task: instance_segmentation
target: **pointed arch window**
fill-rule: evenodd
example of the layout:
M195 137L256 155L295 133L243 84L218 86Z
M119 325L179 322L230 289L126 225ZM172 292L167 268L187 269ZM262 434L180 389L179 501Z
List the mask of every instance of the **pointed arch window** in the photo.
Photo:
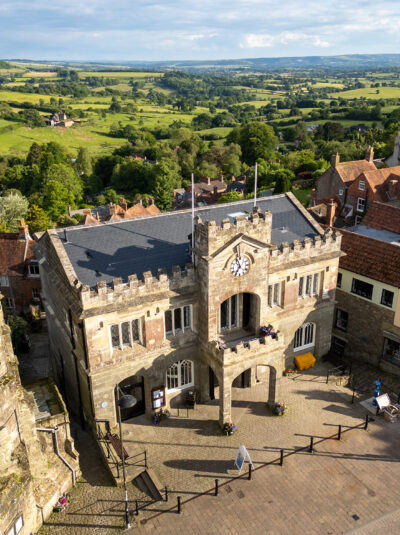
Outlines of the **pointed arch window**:
M183 360L176 362L169 367L166 373L166 382L168 391L172 391L186 388L194 385L194 378L193 361L189 360Z

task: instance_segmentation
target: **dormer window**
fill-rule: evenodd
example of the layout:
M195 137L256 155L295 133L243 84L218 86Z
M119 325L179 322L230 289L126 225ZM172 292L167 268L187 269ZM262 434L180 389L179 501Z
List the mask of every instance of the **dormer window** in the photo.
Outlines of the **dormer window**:
M360 180L359 183L358 189L361 191L364 191L365 189L365 181Z

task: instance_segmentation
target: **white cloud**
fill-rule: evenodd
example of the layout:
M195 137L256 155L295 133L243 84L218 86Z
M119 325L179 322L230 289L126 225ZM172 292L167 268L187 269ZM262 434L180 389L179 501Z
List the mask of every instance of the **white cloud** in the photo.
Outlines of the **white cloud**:
M240 48L260 48L271 47L274 42L274 36L267 34L262 35L258 34L249 34L244 36L244 37L240 44Z
M249 34L243 37L242 41L240 43L241 48L267 48L277 45L290 45L294 43L302 43L308 45L312 45L316 47L323 48L329 47L330 43L317 35L310 35L300 32L283 32L274 36L269 34Z

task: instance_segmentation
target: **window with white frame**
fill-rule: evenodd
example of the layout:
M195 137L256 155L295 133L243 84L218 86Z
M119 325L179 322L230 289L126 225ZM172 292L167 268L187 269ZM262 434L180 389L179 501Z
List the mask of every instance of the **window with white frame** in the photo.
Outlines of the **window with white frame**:
M123 322L118 324L114 324L110 326L110 336L112 349L123 349L127 347L134 347L135 344L143 344L142 333L142 318L136 319Z
M343 189L339 189L338 195L342 196L344 192Z
M234 328L238 326L238 309L239 301L238 303L239 294L235 294L237 295L232 296L223 302L220 307L220 331L229 330Z
M40 290L37 288L32 288L32 296L33 300L37 300L36 301L40 299Z
M362 212L364 212L365 208L366 200L362 198L358 198L357 203L357 211Z
M194 378L193 361L187 360L183 360L176 362L171 366L167 369L166 376L167 390L170 391L186 388L194 385Z
M281 282L277 282L272 284L268 286L268 306L271 307L277 306L281 306L281 300L282 302L281 295L282 284Z
M37 278L40 277L39 266L38 261L32 260L29 265L28 268L29 272L29 276Z
M14 520L11 526L5 531L5 535L16 535L21 532L22 529L24 525L23 519L23 515L21 514Z
M295 333L294 338L294 350L297 351L312 347L315 343L315 323L306 323L301 326Z
M164 320L165 318L165 333L168 335L175 335L183 332L192 328L192 315L191 304L186 306L177 308L170 310L165 311Z
M319 272L314 274L307 275L299 277L298 299L312 296L319 295L320 289L320 276Z
M9 284L9 279L8 275L0 275L0 287L9 287L10 283Z
M359 224L361 221L362 217L360 215L356 215L355 218L355 225L359 225Z
M359 183L358 188L360 191L364 191L365 189L365 181L360 180Z

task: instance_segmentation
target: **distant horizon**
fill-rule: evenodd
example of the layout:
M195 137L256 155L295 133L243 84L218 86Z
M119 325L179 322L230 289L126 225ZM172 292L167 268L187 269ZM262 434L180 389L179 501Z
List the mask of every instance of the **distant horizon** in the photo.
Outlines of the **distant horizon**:
M106 0L33 0L19 0L15 2L6 0L0 4L0 49L3 56L11 58L30 58L30 61L42 61L45 56L50 61L139 61L146 62L177 61L223 61L216 58L244 59L251 57L305 57L325 55L384 54L400 48L400 7L397 0L341 0L325 2L318 0L286 0L283 7L280 0L205 0L198 5L181 0L117 0L113 2ZM130 58L146 58L136 60Z
M212 59L211 58L199 59L191 59L187 58L183 59L172 58L167 60L163 59L89 59L85 58L77 59L71 59L65 58L61 59L41 58L43 59L16 57L8 57L0 58L0 60L8 62L33 62L44 63L48 62L61 63L91 63L100 64L105 63L109 64L130 63L157 63L183 63L187 62L200 63L205 63L245 61L264 60L287 59L330 58L334 58L379 56L400 56L400 52L364 53L355 53L331 54L288 55L276 56L261 55L263 56L254 56L232 57L233 58L224 57Z

